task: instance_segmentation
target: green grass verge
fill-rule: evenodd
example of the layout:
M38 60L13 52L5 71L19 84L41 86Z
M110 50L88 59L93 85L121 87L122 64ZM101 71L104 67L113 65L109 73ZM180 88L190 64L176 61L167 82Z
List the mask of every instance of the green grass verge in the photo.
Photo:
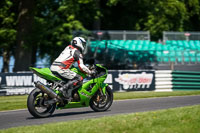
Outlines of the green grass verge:
M0 133L42 133L62 133L66 132L71 133L123 133L177 133L198 133L200 130L200 104L195 106L191 106L164 110L154 111L141 113L137 113L125 115L119 115L99 118L74 121L54 123L35 126L28 126L24 127L12 128L0 131Z
M149 91L145 91L143 92L118 92L114 93L114 99L117 100L130 99L145 98L160 97L176 96L180 96L193 95L200 95L200 91L181 91L165 92L157 92Z
M9 110L23 109L27 107L26 105L27 99L28 96L26 95L22 95L24 96L0 96L0 111Z
M134 99L138 98L142 98L159 97L178 96L193 95L200 95L200 91L183 91L165 92L156 92L146 91L144 92L120 92L114 93L114 100ZM27 96L28 95L23 95L25 96L0 96L0 111L9 110L22 109L26 108Z

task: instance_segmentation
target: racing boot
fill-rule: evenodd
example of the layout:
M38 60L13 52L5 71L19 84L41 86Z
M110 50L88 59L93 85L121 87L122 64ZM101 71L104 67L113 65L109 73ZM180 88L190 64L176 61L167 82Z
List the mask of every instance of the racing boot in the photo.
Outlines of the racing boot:
M60 88L60 90L65 98L69 99L72 98L72 91L77 88L78 85L78 88L80 84L83 79L81 76L80 77L76 77L73 79L69 81L64 85Z

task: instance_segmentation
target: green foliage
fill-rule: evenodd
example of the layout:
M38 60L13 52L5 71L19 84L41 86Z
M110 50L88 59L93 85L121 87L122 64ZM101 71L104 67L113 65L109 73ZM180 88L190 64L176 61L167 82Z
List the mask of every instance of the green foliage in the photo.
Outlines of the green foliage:
M184 30L187 31L199 31L200 29L200 22L199 24L200 18L200 1L198 0L185 0L185 3L187 10L189 18L185 23L185 25Z
M162 36L162 32L165 31L184 31L184 21L188 19L188 14L184 3L180 1L175 1L170 0L166 1L159 1L150 3L151 5L149 6L154 7L148 14L147 20L144 25L145 25L144 31L145 30L149 30L154 38L158 38L157 39Z
M32 46L35 50L34 57L37 50L41 58L48 54L50 58L50 62L55 59L65 46L69 45L72 38L74 30L80 30L84 31L98 29L95 25L95 23L101 23L100 28L102 30L146 30L150 31L152 40L157 40L162 38L162 31L200 31L200 1L198 0L149 0L78 0L77 1L71 0L35 0L34 10L33 30L27 35L30 40L27 46ZM18 23L19 9L19 5L20 0L12 1L14 0L1 0L0 5L0 52L6 51L10 53L15 52L14 46L16 42L16 38L17 30L16 26Z
M200 1L198 0L185 0L186 5L188 9L188 11L190 14L189 15L191 16L195 15L199 15L200 13L200 8L199 4L200 6Z
M14 12L14 5L12 1L13 0L2 0L0 3L0 37L0 56L2 53L3 57L3 67L2 71L6 72L8 71L9 59L11 55L14 52L13 49L16 39L16 16Z
M12 12L13 4L12 0L2 0L0 3L1 6L0 11L0 48L2 49L6 49L10 48L14 44L16 37L16 31L15 27L16 25L15 14L16 13Z
M50 3L48 2L44 2L42 6L41 3L37 3L38 10L36 15L35 16L35 32L41 31L39 36L37 36L39 41L38 42L39 52L41 56L45 56L47 53L50 57L50 61L51 61L56 58L61 51L62 50L68 45L69 45L71 40L73 36L72 34L73 30L85 30L85 29L82 24L76 17L77 12L79 12L79 9L82 3L84 4L86 2L80 0L78 4L72 0L67 0L63 1L55 1Z
M105 17L101 19L106 23L102 23L102 27L106 29L114 29L111 27L115 27L115 29L124 30L124 29L129 30L146 30L150 31L153 40L157 40L162 37L162 32L165 31L184 31L189 27L190 27L190 31L196 31L195 26L197 29L197 24L192 28L189 23L189 25L185 25L189 22L195 22L190 18L193 16L199 14L199 0L186 0L188 1L179 0L173 1L175 0L136 0L132 1L128 0L109 0L107 4L109 6L108 10L102 10L104 16Z

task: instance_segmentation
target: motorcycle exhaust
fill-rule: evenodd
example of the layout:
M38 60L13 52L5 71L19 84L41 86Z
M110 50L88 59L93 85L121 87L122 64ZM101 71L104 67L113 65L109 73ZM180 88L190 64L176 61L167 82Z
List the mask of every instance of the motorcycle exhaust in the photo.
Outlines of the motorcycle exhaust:
M51 98L55 98L60 100L61 99L53 90L49 88L39 81L35 82L34 81L35 86L41 90L42 92L47 93L47 95L51 97Z

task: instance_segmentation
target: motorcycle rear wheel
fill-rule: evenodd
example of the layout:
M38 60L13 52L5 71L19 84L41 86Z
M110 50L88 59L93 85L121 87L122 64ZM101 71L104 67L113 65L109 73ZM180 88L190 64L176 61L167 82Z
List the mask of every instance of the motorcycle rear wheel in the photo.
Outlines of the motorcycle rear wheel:
M91 99L90 102L90 107L96 112L100 112L108 110L112 104L113 100L113 93L110 87L108 86L107 85L106 90L105 96L102 96L99 90Z
M32 116L36 117L37 118L42 118L51 116L54 111L55 111L56 105L55 103L50 105L44 105L44 101L46 100L50 100L52 98L49 98L47 94L43 93L40 89L37 88L33 90L29 95L27 100L27 104L28 110Z

